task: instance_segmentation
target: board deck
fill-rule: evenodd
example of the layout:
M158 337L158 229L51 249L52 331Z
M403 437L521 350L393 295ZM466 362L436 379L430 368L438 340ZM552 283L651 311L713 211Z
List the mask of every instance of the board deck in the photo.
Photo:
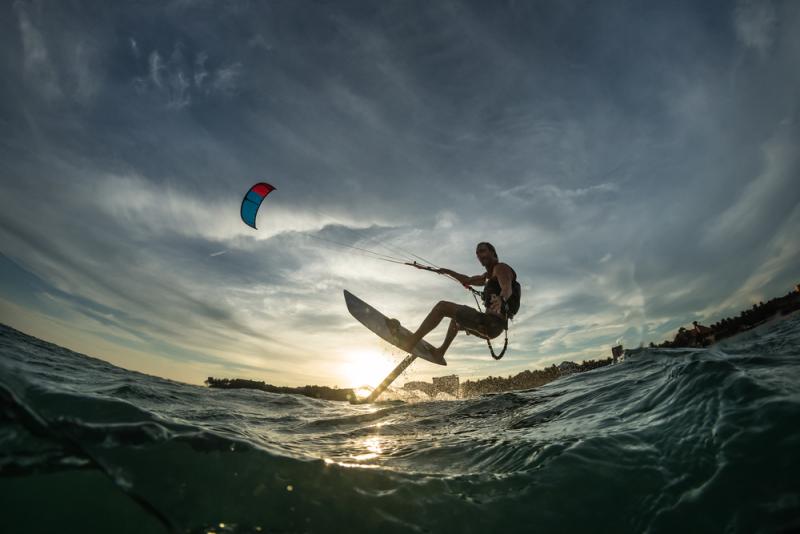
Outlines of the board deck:
M386 323L387 317L377 310L348 291L344 289L344 296L349 312L360 322L370 330L389 343L396 346L398 341L389 328ZM443 357L435 357L432 352L433 346L424 340L421 340L410 354L435 364L442 365L448 365ZM407 336L411 334L408 330L401 326L400 331L402 336Z

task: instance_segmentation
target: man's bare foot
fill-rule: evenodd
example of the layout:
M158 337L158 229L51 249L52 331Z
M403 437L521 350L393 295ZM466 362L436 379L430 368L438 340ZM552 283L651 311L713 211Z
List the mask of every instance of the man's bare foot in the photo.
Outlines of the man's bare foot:
M437 359L441 359L443 356L444 352L441 347L436 347L432 349L431 348L430 352L433 357Z
M396 319L392 318L387 318L385 322L388 329L391 334L396 337L398 336L401 326L400 322Z
M386 319L386 325L388 329L390 334L394 340L394 344L405 350L407 339L404 339L403 333L401 331L401 326L400 322L396 319Z
M415 347L411 345L411 343L413 336L409 333L404 332L398 320L394 319L387 319L386 324L392 337L394 338L394 344L402 350L411 353Z

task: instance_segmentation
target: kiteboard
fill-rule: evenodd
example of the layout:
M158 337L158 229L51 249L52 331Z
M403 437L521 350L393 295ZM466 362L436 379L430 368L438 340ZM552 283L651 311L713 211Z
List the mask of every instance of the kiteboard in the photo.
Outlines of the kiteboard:
M412 334L406 328L399 326L396 330L390 327L389 319L380 312L348 291L344 289L344 298L349 311L355 318L370 330L389 343L399 348L399 342ZM442 356L435 356L433 352L434 347L424 340L420 340L410 354L438 365L448 365Z

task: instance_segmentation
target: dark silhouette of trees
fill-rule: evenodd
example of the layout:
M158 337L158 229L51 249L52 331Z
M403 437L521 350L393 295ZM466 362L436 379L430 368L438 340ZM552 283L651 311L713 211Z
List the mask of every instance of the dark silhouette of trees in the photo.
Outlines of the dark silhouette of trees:
M704 347L760 325L778 316L787 315L800 309L800 284L795 290L781 297L774 298L764 303L753 304L752 308L740 312L738 316L721 319L709 327L700 324L695 320L692 329L681 327L672 341L667 340L660 344L655 346L661 348Z
M354 396L353 389L345 389L331 388L326 386L308 385L300 387L292 387L276 386L260 381L241 379L232 379L208 377L205 382L208 387L224 389L255 389L272 393L293 394L297 394L320 399L339 401L347 401Z

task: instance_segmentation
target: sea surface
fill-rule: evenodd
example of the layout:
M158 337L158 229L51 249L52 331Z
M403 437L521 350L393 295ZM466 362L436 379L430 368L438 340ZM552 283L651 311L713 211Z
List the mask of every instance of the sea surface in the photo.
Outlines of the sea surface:
M760 327L709 349L642 350L619 364L563 378L537 389L467 399L385 403L359 406L251 390L219 390L184 384L125 370L0 326L0 531L5 533L292 532L451 532L455 533L564 532L743 533L800 531L800 315Z

